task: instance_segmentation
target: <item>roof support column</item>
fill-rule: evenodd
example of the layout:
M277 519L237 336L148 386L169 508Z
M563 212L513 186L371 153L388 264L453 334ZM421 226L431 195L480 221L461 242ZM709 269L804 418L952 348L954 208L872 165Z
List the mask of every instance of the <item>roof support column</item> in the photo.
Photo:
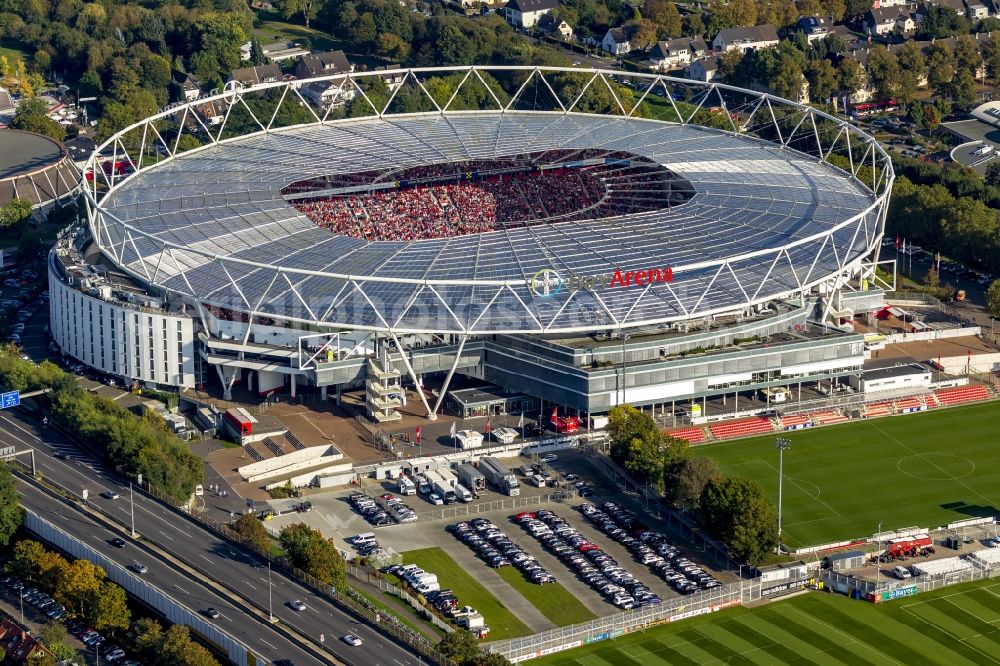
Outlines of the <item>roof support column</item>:
M389 334L400 354L409 376L414 383L419 397L426 411L428 420L436 420L437 416L431 409L428 403L422 387L421 387L405 350L396 334L391 331Z
M451 381L460 361L468 335L461 335L455 358L443 383L432 412L433 418L436 418L438 410L440 409Z

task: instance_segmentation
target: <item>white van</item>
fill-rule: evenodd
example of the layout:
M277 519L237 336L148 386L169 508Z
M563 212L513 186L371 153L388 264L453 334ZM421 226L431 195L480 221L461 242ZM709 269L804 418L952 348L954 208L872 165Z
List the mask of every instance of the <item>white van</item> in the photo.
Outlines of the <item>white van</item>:
M473 501L473 496L471 492L461 484L456 484L455 489L456 494L459 500L464 503L469 503Z
M372 541L375 541L375 534L371 532L357 534L351 538L352 545L356 546L360 546Z
M545 487L546 483L544 477L539 474L535 474L529 477L532 482L535 486L540 488Z

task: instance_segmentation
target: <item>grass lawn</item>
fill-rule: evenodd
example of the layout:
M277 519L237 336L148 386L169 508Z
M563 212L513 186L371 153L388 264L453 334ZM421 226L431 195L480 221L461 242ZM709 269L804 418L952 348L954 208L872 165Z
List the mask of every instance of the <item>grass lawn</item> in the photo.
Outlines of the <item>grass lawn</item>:
M811 593L749 609L738 608L666 625L530 661L531 666L654 666L723 663L752 665L797 664L877 666L892 664L934 664L965 665L1000 664L1000 583L988 581L947 588L908 599L876 605L833 594Z
M7 57L10 64L14 64L16 61L21 60L26 64L30 62L32 52L28 50L26 46L12 39L0 39L0 55Z
M343 44L322 31L276 20L261 20L256 22L253 30L254 36L263 44L285 41L293 41L308 39L311 45L311 50L318 51L341 49Z
M883 530L915 526L932 528L965 518L996 515L1000 508L1000 457L995 453L1000 434L1000 401L975 405L854 422L782 434L793 443L784 456L783 541L793 547L831 542L874 534L881 520ZM774 435L697 447L696 454L715 457L724 473L758 480L777 501L777 458Z
M501 577L530 602L548 619L558 626L563 626L591 620L595 617L593 613L559 583L553 583L542 585L538 585L526 580L521 572L513 567L502 567L496 571Z
M481 613L490 629L489 641L528 635L534 633L472 576L461 567L440 547L433 547L401 553L405 562L416 564L426 571L436 574L443 589L451 589L455 594L461 606L470 605Z
M380 595L384 593L376 594L354 587L355 591L362 595L374 605L392 616L396 617L406 626L420 634L434 633L439 639L445 635L444 630L422 619L417 615L417 611L404 601L399 600L399 605L404 611L388 606Z

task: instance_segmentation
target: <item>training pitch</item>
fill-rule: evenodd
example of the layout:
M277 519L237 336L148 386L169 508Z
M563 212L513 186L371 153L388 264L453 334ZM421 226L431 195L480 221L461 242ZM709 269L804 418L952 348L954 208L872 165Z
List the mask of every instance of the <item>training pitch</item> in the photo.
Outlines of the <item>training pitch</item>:
M930 664L965 665L1000 664L1000 583L988 581L947 588L904 600L875 605L834 594L811 593L749 609L738 608L662 626L528 662L532 666L678 666L721 663L754 665L801 664L868 666Z
M866 420L697 447L694 454L715 457L725 475L747 477L761 482L776 502L778 487L778 456L774 441L779 435L793 442L784 455L783 520L782 542L793 548L869 536L877 532L880 521L884 531L914 526L932 528L967 518L998 515L1000 504L1000 401Z

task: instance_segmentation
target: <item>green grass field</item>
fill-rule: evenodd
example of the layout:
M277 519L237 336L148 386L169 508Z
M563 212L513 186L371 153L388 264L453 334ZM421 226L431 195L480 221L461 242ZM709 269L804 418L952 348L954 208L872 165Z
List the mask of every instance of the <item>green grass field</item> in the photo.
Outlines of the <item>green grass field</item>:
M407 551L402 554L405 563L416 564L426 571L436 574L443 589L450 588L455 594L460 605L468 605L474 607L484 616L486 623L490 628L489 641L528 635L534 632L522 622L491 593L460 566L441 547L433 547L419 550Z
M558 626L563 626L591 620L595 617L592 612L558 582L542 585L538 585L526 580L521 572L513 567L503 567L497 570L498 575L509 584L530 602L549 620Z
M748 665L800 664L868 666L930 664L966 665L1000 664L1000 583L987 581L948 588L903 600L876 605L833 594L811 593L749 609L738 608L662 626L528 662L533 666L677 666L720 663Z
M1000 513L1000 456L996 455L1000 437L1000 401L974 405L849 423L781 434L793 443L784 456L783 542L792 547L819 544L875 534L881 520L883 530L913 526L934 527L967 518ZM778 462L774 435L697 447L696 454L714 456L725 474L758 480L776 501Z

